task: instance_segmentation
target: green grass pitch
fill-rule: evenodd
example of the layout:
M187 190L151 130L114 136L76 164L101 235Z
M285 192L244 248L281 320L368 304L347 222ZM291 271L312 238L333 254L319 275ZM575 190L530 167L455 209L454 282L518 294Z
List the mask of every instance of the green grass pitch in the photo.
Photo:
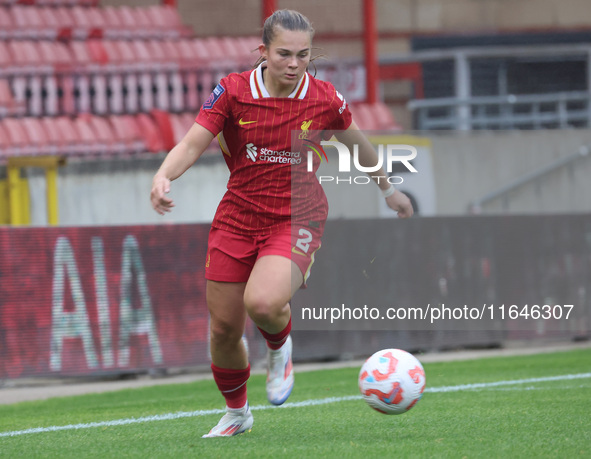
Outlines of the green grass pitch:
M108 393L62 398L0 406L0 457L21 458L120 458L223 458L227 457L360 458L392 457L413 458L544 458L591 457L591 348L557 353L424 364L428 387L421 401L410 412L397 416L382 415L369 408L358 396L356 368L296 373L296 384L287 406L274 409L265 399L264 376L254 375L249 382L249 398L255 419L252 432L230 438L201 439L222 415L208 410L221 410L223 402L211 379L187 384L173 384Z

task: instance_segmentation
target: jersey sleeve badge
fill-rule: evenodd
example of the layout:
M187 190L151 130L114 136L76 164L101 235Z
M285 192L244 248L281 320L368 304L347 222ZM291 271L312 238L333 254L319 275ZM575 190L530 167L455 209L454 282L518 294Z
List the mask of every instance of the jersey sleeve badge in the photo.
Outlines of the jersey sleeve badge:
M214 89L208 98L204 103L203 108L207 110L212 109L214 105L221 96L225 91L225 88L219 83Z

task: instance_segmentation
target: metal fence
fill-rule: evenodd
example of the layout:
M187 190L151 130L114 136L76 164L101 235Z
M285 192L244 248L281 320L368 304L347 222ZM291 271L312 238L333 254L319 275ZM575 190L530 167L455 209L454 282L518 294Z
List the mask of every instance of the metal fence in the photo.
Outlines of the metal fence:
M420 130L472 130L481 129L496 130L519 129L546 129L586 127L591 126L591 92L576 91L550 94L520 95L506 95L479 97L473 97L465 99L453 98L445 98L414 100L408 104L409 109L414 112Z
M481 129L532 129L586 127L590 126L591 112L591 45L586 43L515 46L464 46L439 49L419 50L406 54L383 56L380 60L381 66L393 66L419 62L422 67L425 98L416 98L408 103L408 108L414 113L416 126L419 130L444 129L462 130Z

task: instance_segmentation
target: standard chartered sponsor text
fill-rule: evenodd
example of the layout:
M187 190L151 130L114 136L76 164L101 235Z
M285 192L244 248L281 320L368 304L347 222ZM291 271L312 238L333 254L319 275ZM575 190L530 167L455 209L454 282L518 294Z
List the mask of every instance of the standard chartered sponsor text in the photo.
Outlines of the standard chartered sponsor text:
M272 162L286 164L300 164L302 160L300 151L295 152L284 150L280 151L276 151L268 148L260 148L260 154L259 159L262 161Z

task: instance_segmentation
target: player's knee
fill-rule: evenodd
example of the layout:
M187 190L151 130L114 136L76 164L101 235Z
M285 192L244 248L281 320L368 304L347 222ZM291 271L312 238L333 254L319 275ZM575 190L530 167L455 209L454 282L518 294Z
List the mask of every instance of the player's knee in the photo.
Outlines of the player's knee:
M284 305L280 305L273 301L269 296L263 295L251 295L245 295L244 301L246 309L251 319L257 324L264 324L273 322L276 317L281 311L281 310Z
M243 330L225 322L212 320L210 328L210 334L212 343L219 345L231 345L236 343L240 341L242 337Z

